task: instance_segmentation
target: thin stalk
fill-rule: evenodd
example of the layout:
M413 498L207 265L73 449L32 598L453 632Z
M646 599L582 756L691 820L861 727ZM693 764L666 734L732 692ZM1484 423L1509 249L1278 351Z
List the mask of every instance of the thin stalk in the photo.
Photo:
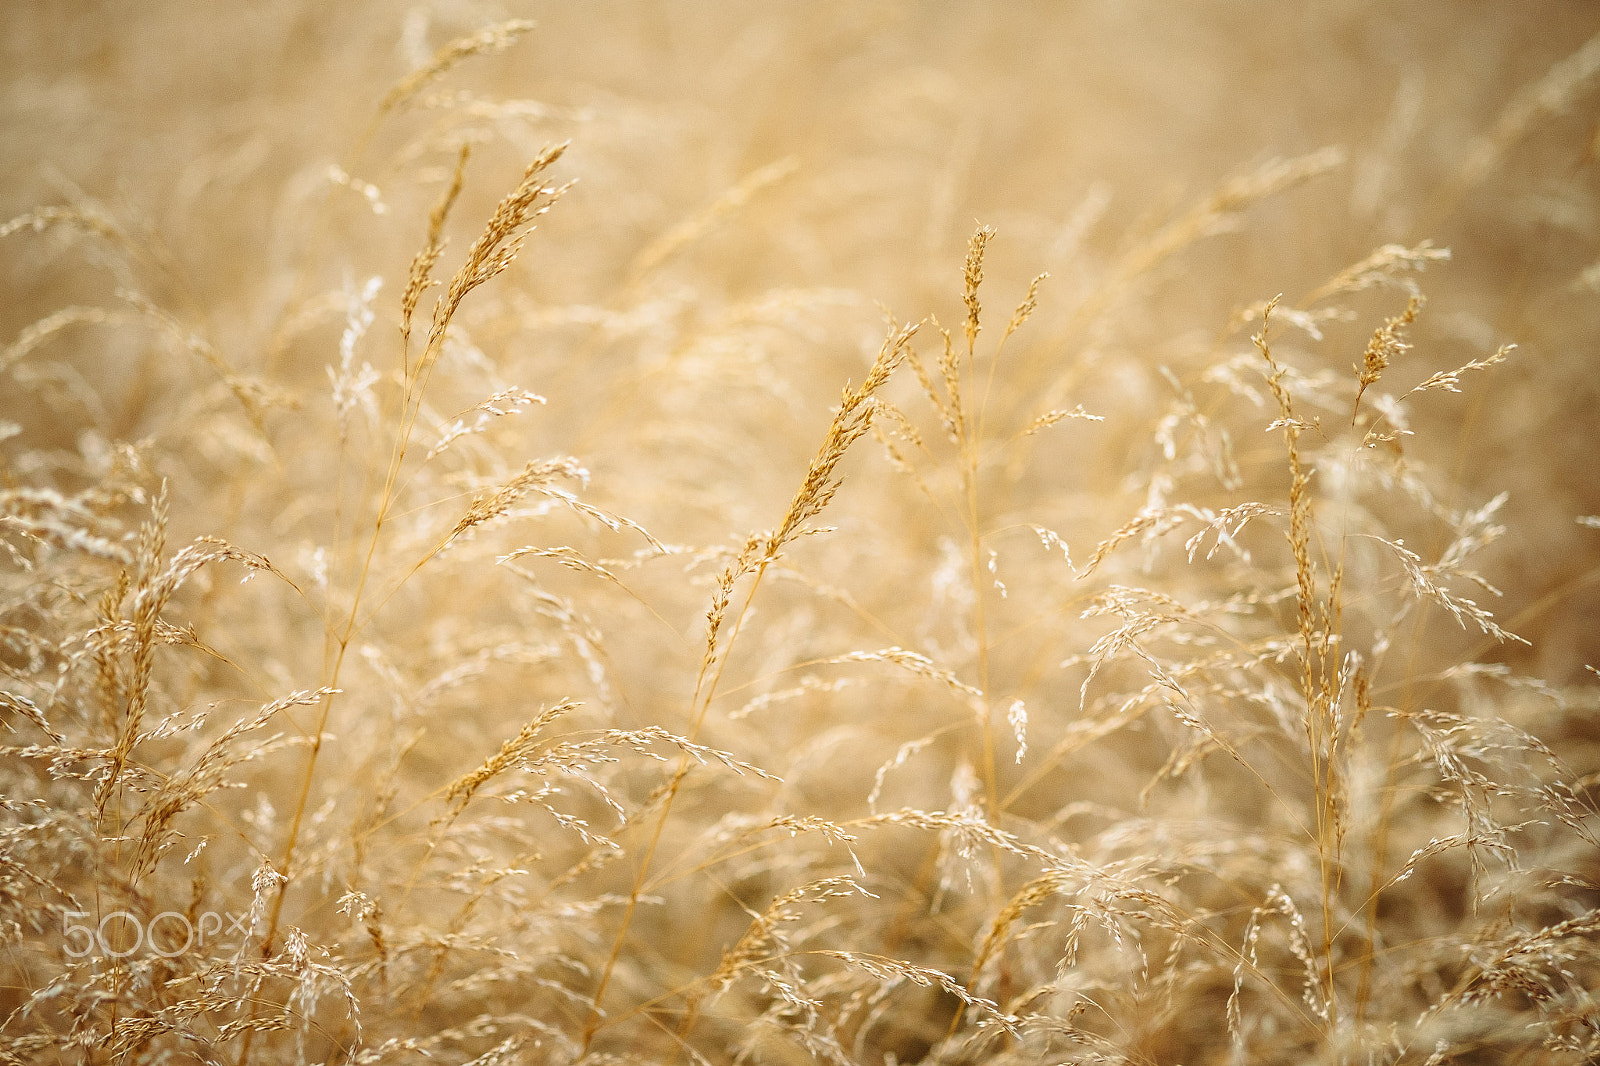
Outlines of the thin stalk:
M593 996L590 1015L585 1027L582 1044L585 1054L601 1024L602 1002L631 926L631 920L649 877L651 866L674 802L685 778L694 764L690 755L686 752L681 755L643 855L614 941ZM703 660L691 703L693 714L688 735L690 742L697 741L730 653L740 633L770 560L763 560L756 571L726 643L715 660ZM707 671L714 663L714 670L708 680Z

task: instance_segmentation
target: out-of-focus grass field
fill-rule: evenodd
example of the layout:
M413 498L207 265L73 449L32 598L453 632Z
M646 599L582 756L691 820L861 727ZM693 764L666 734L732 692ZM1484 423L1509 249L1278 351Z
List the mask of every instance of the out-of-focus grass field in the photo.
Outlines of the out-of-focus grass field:
M480 3L9 4L0 20L0 966L0 1057L9 1062L892 1063L1585 1063L1599 1057L1600 713L1600 419L1600 10L1585 2L1425 3Z

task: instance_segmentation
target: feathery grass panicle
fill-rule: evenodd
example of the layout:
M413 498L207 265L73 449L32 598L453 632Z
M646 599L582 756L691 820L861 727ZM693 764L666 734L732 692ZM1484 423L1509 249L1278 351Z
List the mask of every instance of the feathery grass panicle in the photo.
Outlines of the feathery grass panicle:
M504 742L499 752L489 758L482 766L452 782L445 790L445 799L456 806L457 811L468 803L479 787L519 762L525 761L533 752L540 734L550 723L582 705L574 701L563 700L542 711L522 728L516 736Z
M446 330L467 295L506 270L516 258L536 219L545 214L571 185L553 186L544 184L544 174L563 154L568 146L564 143L546 148L529 163L518 186L502 199L443 293L436 302L423 354L413 373L412 380L425 379L442 350ZM437 244L436 232L455 197L460 172L467 156L463 149L456 177L430 224L429 242L424 255ZM428 260L425 266L413 265L412 276L414 284L424 284L433 260Z
M1251 172L1231 179L1126 253L1114 268L1102 302L1127 282L1146 273L1178 252L1200 240L1227 231L1237 224L1239 212L1250 205L1328 173L1343 164L1346 154L1338 147L1329 146L1299 157L1270 159Z
M1423 241L1411 249L1399 244L1387 244L1333 277L1306 297L1302 305L1308 307L1340 295L1348 295L1383 285L1398 286L1411 295L1418 295L1417 283L1411 275L1422 272L1430 262L1448 261L1451 257L1449 248L1435 248L1430 241Z
M483 29L452 41L438 50L428 62L395 84L379 104L378 113L380 117L406 104L460 63L474 56L503 52L537 25L531 20L513 19Z
M975 231L970 240L963 270L963 303L966 309L965 332L968 360L972 358L977 335L980 329L980 310L979 292L983 278L983 261L987 245L996 232L990 227L984 226Z
M584 482L588 481L588 474L574 457L567 456L528 462L520 472L490 493L483 494L476 498L463 516L450 531L447 540L453 540L475 527L505 515L516 502L530 493L544 491L557 480Z
M1459 186L1464 190L1482 181L1497 163L1527 135L1541 118L1562 112L1600 71L1600 32L1586 41L1575 51L1550 67L1545 76L1525 86L1511 98L1495 123L1469 152L1458 179Z
M0 373L4 373L42 345L69 327L81 323L108 325L129 325L141 321L140 316L134 313L95 306L68 306L45 316L21 330L13 341L0 350Z
M1049 278L1048 272L1037 275L1030 283L1026 295L1013 313L1002 336L1002 342L1014 334L1032 315L1038 308L1038 291L1043 282Z
M470 143L462 143L451 178L444 194L429 216L429 223L424 247L413 257L408 273L407 284L402 294L400 330L403 347L403 360L408 381L410 376L409 345L415 309L423 293L437 283L432 280L432 271L444 250L443 227L463 187L466 166L470 156Z
M759 563L766 564L776 560L783 548L805 532L806 524L826 507L841 484L834 471L852 444L868 431L878 407L873 396L885 385L896 368L905 358L912 339L919 327L913 323L893 330L885 340L861 385L853 388L847 384L818 452L809 465L804 479L775 530L764 538Z
M1357 367L1357 392L1352 405L1352 425L1358 420L1361 399L1366 390L1378 381L1393 359L1404 353L1410 346L1404 339L1403 330L1414 322L1423 302L1420 294L1412 294L1404 312L1387 320L1374 333L1365 350L1362 364Z
M265 705L253 716L243 718L211 741L194 764L180 774L166 780L141 811L144 823L131 869L134 881L151 871L163 852L174 845L177 835L170 825L178 815L227 785L224 776L233 766L260 757L267 751L269 742L257 745L254 750L239 751L233 743L246 734L261 729L282 711L298 706L315 706L323 699L333 694L333 690L317 689L288 695Z
M790 157L777 160L752 172L736 184L703 211L668 230L636 255L627 270L628 284L634 285L653 272L682 249L696 242L725 217L737 211L762 191L787 179L800 168L798 159Z
M1411 394L1421 393L1432 390L1460 392L1461 375L1470 370L1482 370L1505 361L1512 351L1517 347L1513 344L1507 344L1500 347L1497 351L1482 359L1473 360L1454 370L1437 372L1413 388Z

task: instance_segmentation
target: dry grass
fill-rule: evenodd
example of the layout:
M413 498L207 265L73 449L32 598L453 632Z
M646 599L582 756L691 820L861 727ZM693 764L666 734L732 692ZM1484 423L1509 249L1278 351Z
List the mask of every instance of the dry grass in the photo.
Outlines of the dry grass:
M1600 1057L1599 493L1593 352L1600 339L1600 17L1587 5L1124 3L917 4L311 5L289 0L224 17L177 4L7 7L0 229L7 299L0 308L0 1061L275 1063L1589 1063Z

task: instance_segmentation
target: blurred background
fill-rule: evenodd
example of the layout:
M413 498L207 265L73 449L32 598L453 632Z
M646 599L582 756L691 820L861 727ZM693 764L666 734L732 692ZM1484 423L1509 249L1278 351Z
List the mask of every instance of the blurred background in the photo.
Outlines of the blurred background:
M1049 270L1040 315L1063 321L1123 252L1180 211L1267 160L1338 146L1344 161L1330 174L1266 201L1142 279L1137 310L1101 331L1097 385L1118 392L1149 362L1207 342L1238 309L1281 292L1292 300L1383 244L1430 241L1454 254L1426 283L1431 302L1420 326L1432 369L1516 342L1520 353L1476 399L1442 398L1450 461L1462 477L1487 487L1516 481L1509 517L1600 512L1595 479L1579 475L1595 446L1595 295L1596 157L1594 7L1583 2L1266 5L1218 0L1181 6L1135 3L616 3L267 4L226 11L177 3L10 4L4 14L4 121L10 146L0 161L0 199L7 215L91 196L128 227L159 235L161 270L138 280L158 303L179 286L213 339L244 367L260 367L272 331L304 293L354 275L395 275L410 256L455 142L470 138L479 150L458 219L477 219L540 145L572 139L566 165L581 182L546 224L547 252L519 265L516 282L529 307L632 306L671 316L689 288L702 318L779 289L829 290L827 324L873 318L876 302L909 319L952 310L959 255L977 223L999 230L988 272L1008 295ZM13 337L44 314L128 284L108 262L86 270L59 236L6 238L7 291L0 336ZM1570 523L1538 520L1521 529L1503 563L1518 570L1505 608L1515 614L1557 591L1595 539ZM511 16L539 24L497 59L463 64L371 132L375 110L389 88L449 41ZM84 354L82 369L129 436L160 413L130 408L162 394L154 367L137 388L124 388L132 359ZM349 189L328 193L332 164L381 189L382 217ZM832 390L839 372L810 364L784 388ZM699 219L693 238L640 274L673 227ZM1084 351L1044 326L1057 346L1039 359L1065 364ZM1556 670L1594 651L1551 649ZM1569 642L1593 626L1559 626Z

